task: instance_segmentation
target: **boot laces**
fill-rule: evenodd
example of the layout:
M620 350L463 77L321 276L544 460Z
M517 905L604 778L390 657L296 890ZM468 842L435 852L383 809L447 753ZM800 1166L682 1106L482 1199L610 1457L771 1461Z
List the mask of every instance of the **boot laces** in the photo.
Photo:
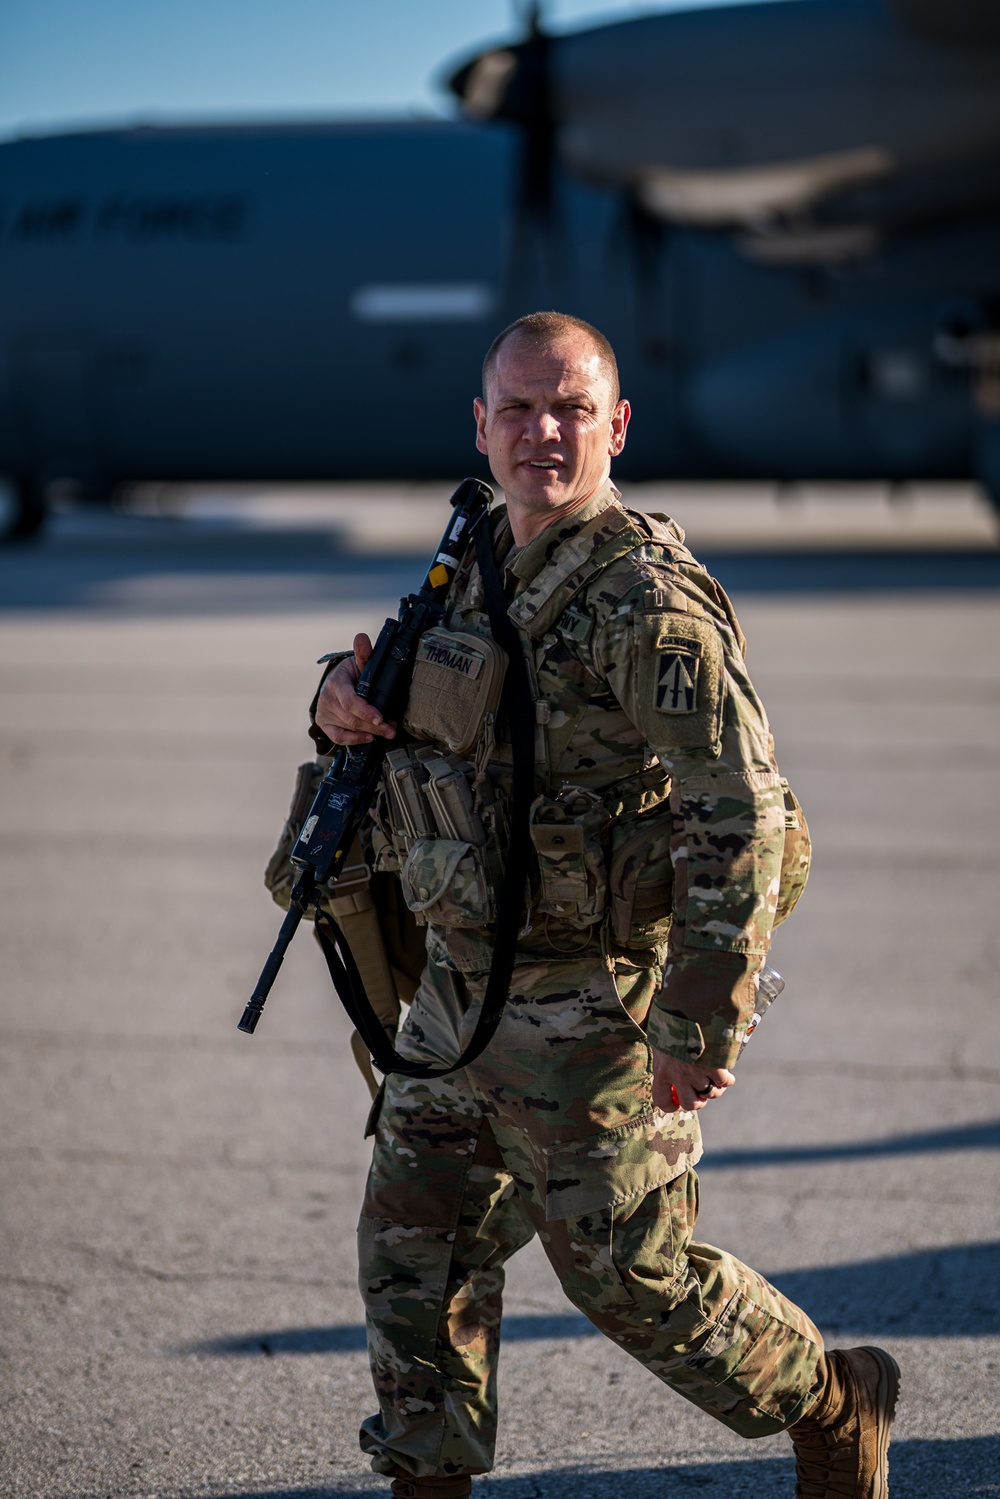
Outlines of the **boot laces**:
M795 1443L796 1471L796 1499L856 1499L858 1474L853 1441L839 1439L834 1431L817 1430L808 1434L797 1435Z

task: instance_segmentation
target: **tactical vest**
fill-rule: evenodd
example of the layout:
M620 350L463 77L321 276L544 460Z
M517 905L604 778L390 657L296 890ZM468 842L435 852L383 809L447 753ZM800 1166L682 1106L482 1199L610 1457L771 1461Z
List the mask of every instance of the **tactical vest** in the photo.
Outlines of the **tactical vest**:
M694 559L672 521L612 504L560 545L549 563L516 595L508 612L522 639L536 706L535 798L530 815L533 862L518 952L522 960L608 954L650 968L664 961L672 897L670 778L642 742L608 750L605 735L592 755L566 770L565 757L585 725L603 685L588 652L588 643L644 573L635 554L653 544L657 560L696 570L705 608L647 571L644 607L699 612L731 630L741 652L746 646L728 598ZM375 815L374 847L378 868L399 872L405 900L418 920L434 928L457 967L479 971L489 967L490 938L508 838L510 751L499 709L505 657L490 635L481 580L471 556L456 577L447 628L430 631L422 641L404 724L411 742L390 752ZM805 882L808 834L791 792L786 793L786 864L799 870L798 890L778 907L783 920ZM613 567L629 557L634 565Z

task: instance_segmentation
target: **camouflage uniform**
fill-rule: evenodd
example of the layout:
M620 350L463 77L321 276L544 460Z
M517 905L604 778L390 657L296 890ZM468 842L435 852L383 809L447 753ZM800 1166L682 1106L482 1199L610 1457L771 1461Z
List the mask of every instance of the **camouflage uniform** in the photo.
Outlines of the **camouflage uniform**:
M817 1399L823 1342L812 1323L762 1278L722 1251L690 1241L697 1214L700 1133L696 1113L662 1113L652 1105L649 1046L714 1068L734 1065L747 1026L776 908L784 831L783 802L766 717L744 669L742 637L727 598L686 550L678 527L625 510L610 483L584 507L514 552L504 516L494 528L538 706L531 899L504 1018L486 1053L461 1073L428 1082L391 1075L376 1108L374 1157L359 1231L361 1276L379 1413L364 1423L360 1438L376 1472L419 1475L481 1473L492 1465L496 1415L495 1378L505 1260L537 1232L570 1300L601 1330L673 1388L745 1436L769 1435L794 1423ZM430 906L427 967L396 1044L408 1056L444 1062L454 1058L471 1032L490 966L490 931L475 915L474 877L454 871L454 902ZM455 580L450 628L488 636L481 581L471 556ZM511 754L501 723L478 748L477 763L504 792ZM561 788L569 785L574 826L567 831Z

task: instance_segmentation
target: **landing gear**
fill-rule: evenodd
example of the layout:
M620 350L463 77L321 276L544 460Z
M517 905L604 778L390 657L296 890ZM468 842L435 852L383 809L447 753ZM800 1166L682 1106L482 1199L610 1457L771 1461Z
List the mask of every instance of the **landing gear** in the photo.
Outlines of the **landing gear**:
M25 476L0 477L0 544L29 541L36 537L41 531L45 522L47 511L44 486L40 482Z

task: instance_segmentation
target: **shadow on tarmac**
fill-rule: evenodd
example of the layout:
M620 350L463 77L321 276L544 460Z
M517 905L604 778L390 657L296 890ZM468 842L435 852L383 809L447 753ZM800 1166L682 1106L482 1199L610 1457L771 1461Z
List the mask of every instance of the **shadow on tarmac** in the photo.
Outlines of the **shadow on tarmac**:
M490 1476L477 1480L472 1493L482 1499L557 1499L558 1495L581 1499L657 1499L686 1494L739 1496L791 1495L794 1478L791 1457L640 1468L614 1468L605 1472L581 1467L551 1469L512 1477ZM1000 1436L946 1440L910 1439L891 1444L890 1468L893 1491L912 1499L971 1499L1000 1494ZM385 1481L374 1476L370 1486L354 1488L336 1487L279 1488L212 1495L212 1499L334 1499L370 1499L375 1492L385 1493Z
M699 1176L713 1169L758 1166L803 1164L841 1160L864 1159L941 1151L962 1151L1000 1147L1000 1119L973 1125L950 1127L885 1139L838 1143L714 1151L698 1164Z
M140 532L128 540L85 538L0 550L0 611L82 610L125 615L227 614L320 609L371 597L373 591L390 596L417 586L424 558L411 554L359 554L342 551L329 532L232 532L214 536L168 537ZM701 560L730 593L749 594L1000 590L1000 552L776 552L768 553L704 553Z
M781 1272L773 1277L774 1284L800 1306L828 1333L853 1333L860 1337L982 1337L1000 1333L1000 1241L933 1249L850 1264ZM178 1349L178 1353L230 1357L290 1354L339 1354L363 1352L366 1347L364 1324L269 1330L203 1342ZM503 1343L533 1340L554 1340L600 1336L579 1312L559 1314L512 1314L504 1316L502 1328Z
M827 1332L910 1337L982 1337L1000 1333L1000 1241L967 1245L929 1249L852 1264L781 1272L773 1276L774 1284Z

